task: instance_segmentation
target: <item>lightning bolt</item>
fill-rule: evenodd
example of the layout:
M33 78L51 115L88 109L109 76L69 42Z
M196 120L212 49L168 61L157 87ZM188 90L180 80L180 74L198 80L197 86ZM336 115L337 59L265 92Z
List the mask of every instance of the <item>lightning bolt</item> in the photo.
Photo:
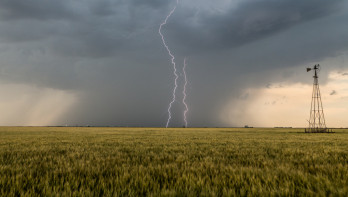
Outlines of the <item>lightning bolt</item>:
M189 110L186 102L186 96L187 98L186 89L187 83L186 68L187 64L186 63L186 57L184 60L183 72L184 78L183 96L183 100L182 101L185 107L184 114L185 129L186 127L187 129L188 124L187 120L187 116L186 115Z
M178 76L177 71L174 54L172 54L167 44L166 43L164 36L161 31L163 26L167 24L167 21L170 17L175 11L179 2L179 0L176 0L176 4L175 6L167 16L163 22L164 23L161 23L158 31L162 39L163 44L166 49L168 53L171 58L171 62L173 66L174 71L173 72L174 76L175 76L173 93L171 94L173 95L172 100L169 105L168 110L168 116L169 116L166 124L166 128L168 128L168 126L172 117L171 110L173 104L176 100L176 90L178 86L177 83Z

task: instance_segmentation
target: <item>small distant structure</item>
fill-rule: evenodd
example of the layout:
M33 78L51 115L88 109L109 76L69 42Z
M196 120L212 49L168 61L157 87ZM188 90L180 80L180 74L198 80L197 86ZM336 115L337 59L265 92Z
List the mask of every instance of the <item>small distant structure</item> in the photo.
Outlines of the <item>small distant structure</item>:
M247 125L245 125L244 128L254 128Z
M319 86L318 78L318 74L320 70L320 66L321 65L317 64L312 68L307 68L307 72L314 70L314 74L313 78L314 78L313 88L311 104L309 123L309 126L305 130L306 133L328 133L332 132L332 128L331 130L326 127L326 125L323 108Z

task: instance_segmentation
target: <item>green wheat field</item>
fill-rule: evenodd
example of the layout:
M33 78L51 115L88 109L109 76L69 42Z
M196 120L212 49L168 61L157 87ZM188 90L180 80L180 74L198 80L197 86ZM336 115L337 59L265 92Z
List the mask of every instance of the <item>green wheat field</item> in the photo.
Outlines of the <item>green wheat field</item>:
M92 127L84 128L62 127L0 127L0 196L256 196L286 196L290 195L307 196L348 196L348 130L341 129L329 134L306 134L303 129L239 128L180 128L174 129L152 128L100 128Z

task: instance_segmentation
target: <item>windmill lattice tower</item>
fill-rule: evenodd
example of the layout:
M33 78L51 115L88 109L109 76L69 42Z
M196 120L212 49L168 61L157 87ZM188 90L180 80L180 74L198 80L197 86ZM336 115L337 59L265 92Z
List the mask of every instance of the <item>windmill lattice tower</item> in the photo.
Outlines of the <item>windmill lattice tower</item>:
M309 122L309 126L305 130L306 133L325 133L332 132L326 126L324 113L323 108L319 86L318 77L318 73L320 70L320 65L318 64L311 68L307 68L307 72L314 70L314 74L313 78L314 78L313 88L311 105Z

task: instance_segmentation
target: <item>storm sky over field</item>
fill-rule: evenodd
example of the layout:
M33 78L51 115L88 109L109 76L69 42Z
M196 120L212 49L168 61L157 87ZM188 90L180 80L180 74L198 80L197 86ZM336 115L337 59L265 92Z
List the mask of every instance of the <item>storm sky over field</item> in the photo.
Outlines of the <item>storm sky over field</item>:
M59 0L2 0L0 4L0 125L104 125L127 126L165 126L174 79L169 57L161 42L158 30L160 24L175 5L175 0ZM307 126L311 95L312 73L306 73L305 68L319 63L322 67L320 78L324 108L328 127L348 127L346 115L348 111L348 6L348 0L202 0L180 0L177 9L163 29L168 44L176 58L178 69L182 68L184 58L188 57L187 76L189 81L187 102L190 109L188 116L189 126L274 126ZM173 120L169 126L182 126L183 106L179 101L173 105ZM178 99L182 100L182 80L178 89Z

